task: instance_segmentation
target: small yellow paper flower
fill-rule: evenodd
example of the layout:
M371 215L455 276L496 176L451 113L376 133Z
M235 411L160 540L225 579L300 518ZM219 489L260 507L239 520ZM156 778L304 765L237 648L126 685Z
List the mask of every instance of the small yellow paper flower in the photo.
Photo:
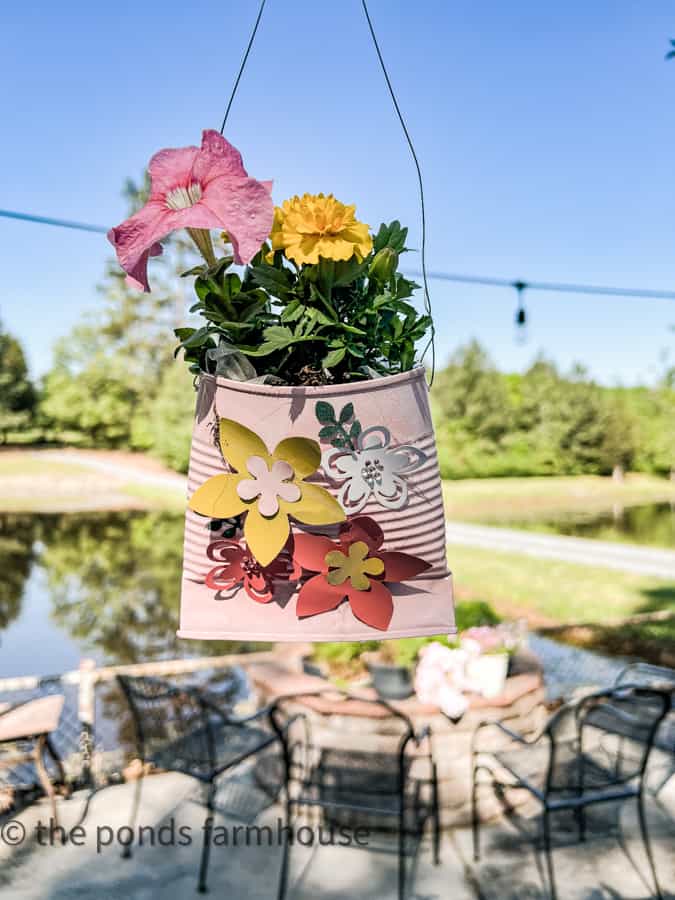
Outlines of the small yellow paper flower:
M254 432L233 420L221 419L219 426L220 446L224 457L235 473L212 476L194 492L188 506L198 514L218 519L230 518L245 513L244 536L249 549L260 565L267 566L284 547L290 532L289 516L306 525L326 525L344 522L345 514L337 500L322 487L305 481L321 464L321 449L315 441L300 436L283 439L271 454L264 443Z
M370 582L366 575L381 575L384 571L384 562L376 557L366 558L370 552L368 545L362 541L357 541L349 546L347 556L341 550L335 550L328 553L325 558L325 562L330 570L326 577L329 584L334 585L341 585L349 578L353 589L360 590L369 590Z
M355 205L346 205L340 202L331 194L311 195L306 193L301 197L297 196L285 201L281 207L276 207L271 235L272 251L283 250L286 257L298 264L318 264L320 257L337 261L348 260L354 256L360 261L372 250L372 238L367 224L357 221L355 217Z

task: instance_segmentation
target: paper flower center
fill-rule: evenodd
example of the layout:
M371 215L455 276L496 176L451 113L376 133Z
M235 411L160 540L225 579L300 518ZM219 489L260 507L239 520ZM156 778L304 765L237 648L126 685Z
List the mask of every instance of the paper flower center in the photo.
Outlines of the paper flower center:
M349 578L353 588L357 590L367 590L371 587L367 575L381 575L384 571L384 564L381 559L375 557L367 558L369 549L366 543L362 541L357 541L349 546L347 555L340 550L330 551L325 558L325 562L329 569L326 578L330 585L341 585Z
M364 463L361 470L361 476L371 489L376 484L381 484L384 470L384 466L382 460L377 457L365 459Z
M281 460L276 460L270 469L264 459L258 456L251 456L247 461L246 466L252 478L239 481L237 488L237 493L242 500L249 501L258 498L258 510L264 517L273 517L279 512L279 498L290 503L297 502L301 497L301 491L298 485L289 481L294 477L294 470L288 462Z
M193 182L188 187L178 187L168 192L165 198L166 205L173 210L179 210L188 208L194 205L201 199L202 193L201 185L197 182Z

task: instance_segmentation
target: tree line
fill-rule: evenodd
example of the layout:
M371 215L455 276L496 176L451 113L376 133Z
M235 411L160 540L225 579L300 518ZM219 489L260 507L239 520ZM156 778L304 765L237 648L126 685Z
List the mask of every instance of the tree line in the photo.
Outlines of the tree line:
M539 357L524 374L500 373L479 343L473 342L457 350L446 367L438 372L431 395L442 476L447 478L610 473L631 470L668 476L675 470L675 370L667 371L654 387L604 387L594 382L580 365L563 375L552 362ZM32 384L20 342L0 328L0 444L66 443L84 447L125 448L150 451L172 467L185 472L188 460L194 398L193 380L180 361L173 360L168 328L161 328L163 301L147 294L130 308L116 301L106 310L105 325L84 324L56 344L54 365L39 384ZM140 319L153 328L137 328Z
M481 345L474 341L456 351L448 366L437 375L432 393L432 400L442 475L447 478L539 475L606 474L630 470L669 476L675 469L675 368L665 372L655 387L604 387L594 382L580 365L563 375L553 363L540 356L524 374L506 374L498 371Z
M95 312L55 344L53 366L39 384L32 384L20 342L0 328L0 443L53 443L149 451L180 472L187 469L195 394L191 377L182 360L174 360L173 327L184 325L191 300L181 275L198 261L190 242L178 233L165 242L163 255L156 260L152 294L141 294L128 287L115 261L109 263L99 287L101 301ZM625 468L668 476L675 467L675 369L666 372L655 387L613 388L599 386L580 365L563 375L552 362L539 357L524 375L499 373L484 349L475 341L457 350L435 380L432 401L442 475L448 478L591 473L606 474ZM148 187L128 180L123 192L132 213L144 203Z

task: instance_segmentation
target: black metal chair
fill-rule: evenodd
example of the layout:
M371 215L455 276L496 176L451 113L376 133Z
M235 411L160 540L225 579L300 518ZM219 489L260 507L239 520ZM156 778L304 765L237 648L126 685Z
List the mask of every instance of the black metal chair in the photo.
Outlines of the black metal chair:
M191 775L207 787L206 802L207 809L197 890L205 892L214 814L215 782L220 775L278 742L281 750L283 787L288 793L289 755L287 740L288 721L284 721L276 703L265 707L245 718L235 718L216 705L206 692L194 687L180 687L152 677L132 677L119 675L117 680L129 704L135 728L138 755L144 766L136 782L129 827L133 833L140 802L142 780L146 763L150 763L159 769ZM284 897L286 884L286 854L283 855L278 896ZM131 844L124 847L123 858L131 857Z
M474 861L480 860L480 841L477 796L479 771L489 772L492 786L525 788L542 806L541 824L551 897L556 897L552 855L550 817L553 812L571 810L577 820L579 839L585 841L585 808L591 805L633 798L637 800L640 829L657 896L662 898L646 823L643 802L645 772L657 730L671 708L671 692L632 685L623 685L593 693L563 705L549 720L539 734L529 740L511 730L501 722L483 722L475 731L472 748L472 818ZM480 736L487 727L496 728L512 741L505 749L487 754L478 746ZM498 782L492 761L513 779L508 783ZM631 752L626 752L629 743Z
M427 821L431 821L434 865L439 864L440 830L437 773L432 753L430 728L426 727L416 732L411 720L402 712L381 699L363 698L335 689L326 692L333 698L340 697L346 703L353 701L381 706L400 726L396 752L387 754L356 749L336 749L312 744L309 724L305 719L305 741L292 746L290 806L297 813L303 808L319 810L328 823L345 828L364 828L370 831L398 832L398 898L405 900L407 838L422 838ZM426 777L415 776L411 771L413 759L419 759L429 772Z
M639 662L634 662L622 669L615 681L615 687L626 683L671 691L672 700L671 709L657 731L654 740L654 748L660 751L664 759L655 766L653 760L649 767L655 777L652 781L648 780L646 788L653 797L657 798L664 786L675 774L675 669Z

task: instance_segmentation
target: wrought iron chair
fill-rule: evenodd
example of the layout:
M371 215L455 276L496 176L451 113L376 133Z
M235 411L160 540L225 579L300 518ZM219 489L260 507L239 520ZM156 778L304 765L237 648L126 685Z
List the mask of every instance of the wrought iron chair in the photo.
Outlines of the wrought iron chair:
M654 739L654 747L664 755L663 765L650 765L650 769L655 770L651 773L658 776L652 781L648 780L646 788L653 797L657 798L664 786L675 774L675 693L673 693L671 709L659 728ZM619 674L615 681L615 687L627 683L675 692L675 669L639 662L628 664Z
M290 720L284 722L276 702L245 718L234 718L215 704L204 691L193 687L180 687L152 677L133 677L118 675L117 679L131 710L135 730L138 756L144 765L136 782L129 827L133 833L140 802L142 780L146 762L160 769L190 775L206 786L206 815L198 883L198 891L205 892L214 815L215 782L220 775L275 744L279 743L283 762L283 788L288 792L288 754L287 733ZM284 897L286 878L286 857L284 853L278 896ZM131 844L124 847L123 858L131 857Z
M645 772L657 730L671 708L671 692L632 685L623 685L593 693L563 705L549 720L540 733L529 740L511 730L501 722L482 722L474 734L472 749L472 820L474 861L480 860L480 842L477 797L479 771L489 772L492 786L525 788L542 806L541 824L551 897L556 898L552 853L550 819L552 812L571 810L577 820L579 840L585 840L585 808L590 805L633 798L637 800L640 829L657 896L662 898L646 823L643 802ZM479 737L487 727L496 728L512 740L504 751L483 752L478 746ZM493 766L484 759L488 756L513 779L507 784L498 781ZM628 742L632 752L626 752Z
M411 837L422 838L427 821L431 820L433 859L435 866L439 863L440 830L437 773L431 746L431 729L427 726L416 732L410 719L397 708L380 699L364 698L331 688L326 694L345 702L345 715L350 702L371 704L383 708L401 727L395 754L313 746L309 723L305 717L305 742L295 742L292 748L290 766L291 780L290 807L297 813L303 808L321 811L325 819L334 825L350 828L362 827L375 831L390 831L398 833L398 898L404 900L406 879L406 840ZM421 759L428 773L425 778L410 772L414 759ZM323 693L318 692L311 697L321 697Z

